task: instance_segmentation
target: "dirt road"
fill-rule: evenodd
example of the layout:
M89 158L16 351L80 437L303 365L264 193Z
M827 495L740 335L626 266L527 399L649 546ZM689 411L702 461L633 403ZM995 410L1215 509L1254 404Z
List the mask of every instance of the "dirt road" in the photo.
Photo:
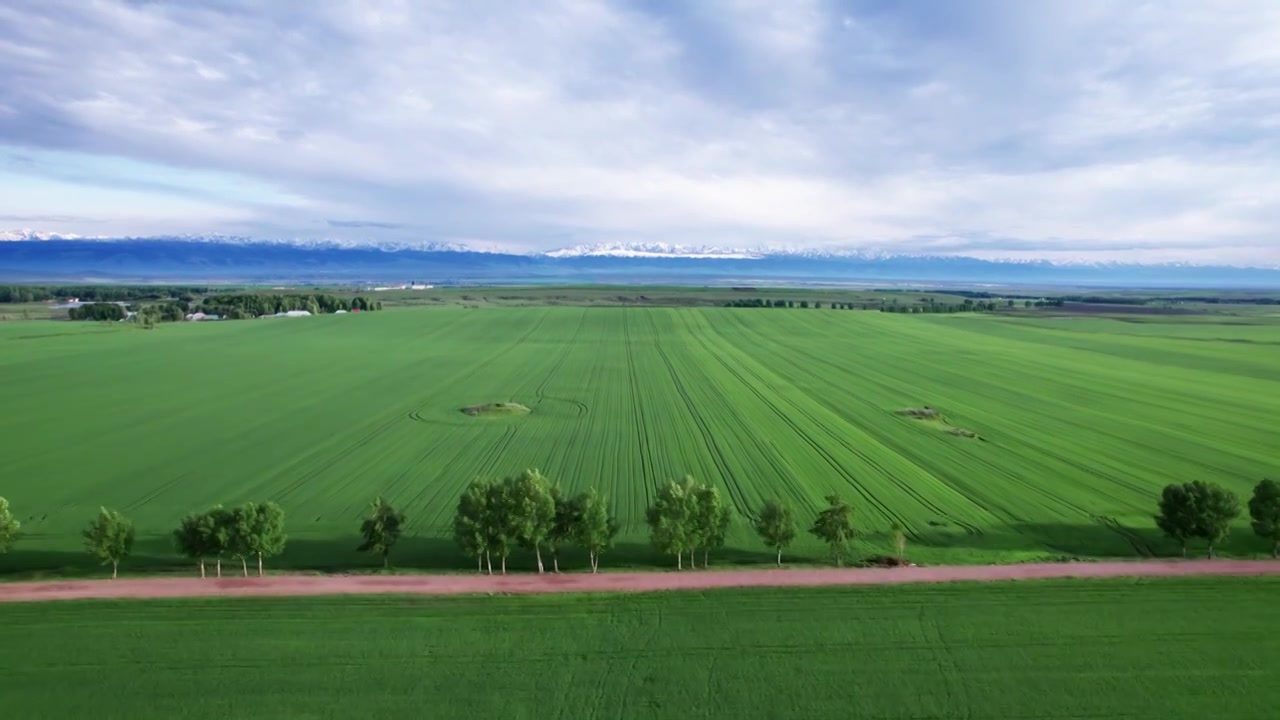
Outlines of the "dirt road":
M485 576L481 575L329 576L280 575L261 578L166 578L0 583L0 602L138 598L308 596L354 594L421 594L425 595L626 592L676 591L742 587L805 587L1070 578L1280 575L1280 561L1199 561L1067 563L988 566L947 566L882 569L782 569L584 574Z

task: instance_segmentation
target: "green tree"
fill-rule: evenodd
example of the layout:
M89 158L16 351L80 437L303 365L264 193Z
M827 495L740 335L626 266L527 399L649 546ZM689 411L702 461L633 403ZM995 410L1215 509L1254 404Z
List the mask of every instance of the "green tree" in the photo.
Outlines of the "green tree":
M365 541L356 549L361 552L373 553L381 556L384 568L389 567L389 553L400 538L405 520L405 515L396 510L380 496L372 504L370 516L361 523L361 533Z
M593 488L589 488L574 499L573 506L574 529L573 534L575 542L588 551L592 574L598 571L600 554L611 547L619 527L608 507L607 500Z
M485 514L482 524L486 534L486 552L490 552L499 556L501 573L506 575L506 562L511 550L512 545L518 542L518 530L513 511L517 502L512 495L512 482L489 483L486 487Z
M510 521L515 540L521 547L534 550L539 575L545 571L540 550L554 527L556 510L554 497L547 479L537 470L526 470L520 475L507 479Z
M1228 538L1231 523L1241 515L1241 508L1239 499L1236 495L1218 485L1201 481L1190 482L1191 491L1196 500L1197 518L1195 535L1204 539L1208 545L1208 558L1214 558L1214 546Z
M222 561L225 555L231 551L235 524L235 516L233 512L219 505L212 508L200 517L200 525L201 531L204 535L208 554L215 559L215 577L222 578Z
M646 518L650 528L651 540L656 549L663 553L676 555L678 569L683 569L683 554L690 551L692 567L692 552L698 539L694 519L696 485L691 477L687 476L682 482L671 482L659 489L654 503L647 511Z
M15 540L22 524L13 516L7 499L0 496L0 554L5 553Z
M135 537L133 523L117 511L109 510L103 507L99 514L82 533L85 540L87 550L104 564L112 564L112 579L117 578L119 562L130 554Z
M1272 542L1272 558L1280 558L1280 482L1264 479L1255 488L1248 505L1253 530L1256 535ZM2 528L4 512L3 499L0 499L0 528ZM0 539L0 551L4 543Z
M1190 484L1170 484L1163 489L1158 505L1158 513L1154 518L1156 524L1163 534L1180 544L1183 558L1187 556L1187 545L1189 540L1197 536L1197 525L1199 514L1196 504L1196 496L1190 491Z
M894 522L891 526L891 533L896 553L896 557L900 560L904 559L906 543L905 527L900 522Z
M696 539L691 550L691 566L692 564L692 552L698 547L702 547L704 554L704 569L708 566L710 550L723 547L731 519L730 508L723 501L716 487L702 484L695 490L693 522Z
M460 497L454 519L454 538L465 554L475 557L477 561L477 571L481 572L483 562L488 562L488 573L492 576L492 566L490 558L489 534L486 524L488 517L489 483L477 479L471 482Z
M273 502L268 501L263 503L248 502L235 510L235 523L234 536L247 577L246 557L251 555L256 557L259 578L264 575L263 558L280 554L284 549L287 539L284 529L284 511Z
M762 507L754 523L755 530L768 547L775 549L777 556L777 565L781 566L783 550L792 543L796 535L796 523L791 508L779 500L769 500Z
M810 530L811 534L828 544L832 556L837 566L841 566L846 553L849 541L857 535L852 525L852 507L846 503L836 494L826 496L828 507L820 512Z
M550 488L554 509L554 519L546 538L546 542L553 561L553 572L559 573L558 559L559 551L565 546L573 541L578 522L577 515L578 508L573 498L566 496L558 485Z
M193 513L184 517L173 534L175 546L179 553L197 562L201 579L206 577L205 559L210 553L203 521L203 515Z

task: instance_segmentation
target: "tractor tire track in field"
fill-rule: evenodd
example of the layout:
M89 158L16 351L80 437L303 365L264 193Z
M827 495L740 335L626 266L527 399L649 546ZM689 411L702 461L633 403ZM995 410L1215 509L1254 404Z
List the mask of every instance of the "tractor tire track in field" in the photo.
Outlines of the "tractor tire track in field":
M697 405L689 394L676 369L660 342L655 342L655 347L667 368L672 380L688 411L698 428L707 447L711 452L713 461L723 477L727 482L736 484L735 478L722 449L715 441L713 432L699 412ZM741 507L745 505L741 497L735 497L734 501ZM654 330L657 337L657 328L655 324Z
M624 336L623 340L626 351L627 365L631 388L633 421L635 425L640 454L642 481L645 497L645 508L653 503L652 494L657 482L656 475L650 454L651 446L642 406L640 381L637 374L634 353L634 344L631 328L632 313L628 312L624 315Z
M1139 556L1150 557L1154 555L1153 549L1136 533L1126 528L1113 518L1103 517L1042 486L1008 473L1002 473L1008 480L1017 484L1027 492L1085 517L1120 536ZM1045 455L1052 457L1094 477L1099 477L1093 470L1077 460L1052 450L1044 449ZM962 490L968 490L963 494L977 505L997 516L1004 513L996 513L978 501L978 495L965 484L952 478L952 483ZM1120 486L1139 492L1139 487L1121 478L1108 475L1099 479L1110 479ZM835 367L824 358L801 351L809 360L830 367ZM986 459L974 456L974 460L998 473L1002 472L998 466ZM1020 534L1027 534L1015 523L1007 523L1007 527ZM1036 537L1037 541L1043 544L1043 539ZM887 387L880 381L881 387Z
M349 444L313 469L292 481L272 495L270 499L278 501L283 500L299 490L311 480L329 470L336 464L348 458L366 446L389 429L406 418L412 419L415 412L421 418L421 410L429 406L434 398L438 396L438 392L429 395L420 401L407 412L396 411L393 416L353 443ZM459 378L469 376L495 362L501 353L494 353L480 363L459 373L442 385L451 385ZM516 347L527 339L541 326L547 315L544 311L540 316L538 322L532 324L526 332L511 343L510 347Z
M794 475L784 464L776 452L761 451L760 456L768 465L778 478L786 479L794 491L792 496L807 503L810 497L805 488L796 484ZM732 478L725 477L728 490L741 515L754 519L756 508L752 507L740 485ZM693 337L698 339L704 350L719 361L729 373L742 382L742 380L729 365L725 364L721 355L708 346L697 331L685 321L685 327ZM754 393L776 414L776 409L751 386L750 390ZM781 418L785 423L788 418Z
M154 578L0 583L0 602L29 602L96 599L148 599L198 597L281 597L396 594L449 595L568 593L617 593L759 588L786 588L1059 579L1242 576L1280 576L1280 563L1270 560L1151 560L1131 562L1101 562L883 568L782 569L645 572L487 575L465 574L401 576L357 575L278 575L259 578Z
M573 352L586 320L587 314L583 311L573 334L568 343L564 343L564 349L559 358L548 374L544 377L535 390L536 405L540 405L546 397L545 392L546 387L559 371L565 361Z
M1047 488L1012 474L1002 473L1006 478L1028 492L1076 513L1119 535L1140 556L1153 557L1154 551L1138 534L1126 528L1113 518L1102 516ZM1146 493L1145 489L1123 477L1112 473L1101 474L1076 458L1042 445L1036 445L1037 452L1074 468L1084 474L1137 493ZM802 350L797 351L813 363L835 369L839 368L828 359ZM1064 420L1070 427L1080 430L1090 429L1088 424ZM1000 469L988 460L973 455L975 460L995 471ZM1103 488L1093 487L1095 491L1116 501L1121 502ZM979 507L984 507L971 491L964 494ZM882 380L871 380L887 390L892 388ZM869 378L873 371L864 367L862 373ZM1016 524L1008 524L1014 531L1022 533Z
M1035 444L1035 449L1038 454L1051 458L1076 469L1086 475L1130 490L1136 493L1146 493L1145 489L1121 476L1111 473L1101 474L1081 461L1042 444ZM1047 488L1014 474L1002 473L1005 478L1031 493L1091 520L1096 521L1096 514L1066 497L1053 492ZM997 472L998 468L993 462L972 454L972 459ZM1123 502L1107 492L1104 487L1091 486L1091 489L1118 502ZM820 357L803 353L818 364L825 364L829 367L836 367ZM1091 427L1087 424L1067 422L1075 429L1086 430ZM871 380L887 390L893 388L883 380ZM968 497L981 507L974 494L966 493ZM1110 529L1124 536L1114 525L1105 525ZM864 368L863 372L869 379L873 371ZM1126 541L1132 542L1132 537L1125 536Z
M1096 517L1087 509L1059 495L1016 475L1005 472L994 463L977 455L970 455L972 460L987 467L1036 495L1092 520ZM946 484L952 485L962 491L961 495L978 507L996 518L1006 517L1006 525L1019 533L1016 523L1020 521L1006 512L998 512L981 501L981 495L966 483L953 477ZM816 364L839 370L839 367L826 358L798 349L797 352ZM874 371L868 368L862 368L864 377L889 392L897 392L896 387L882 379L873 379ZM979 529L944 513L940 514L965 528L968 534L982 534ZM890 443L885 436L874 433L876 438L902 455L901 450L896 443ZM833 411L839 410L822 399L805 393L810 398ZM879 412L881 409L873 405L868 405ZM1112 525L1107 529L1116 530ZM1076 464L1079 469L1084 467Z
M871 492L861 485L853 474L820 443L801 428L792 415L784 411L760 390L755 383L751 382L724 360L721 353L716 352L704 344L703 348L710 355L745 388L749 390L801 439L823 458L830 467L862 496L867 503L875 507L884 517L892 519L905 527L911 526L906 517L892 511L888 505L878 500ZM893 477L881 467L829 433L824 433L878 470L887 478ZM822 424L794 403L783 399L816 427L821 428ZM921 502L932 510L936 510L932 503ZM755 377L763 383L763 378ZM966 526L966 531L970 531L970 526ZM974 528L973 532L981 533Z
M121 508L124 511L134 511L143 507L156 499L165 492L189 477L190 473L183 473L160 485L150 489L137 499Z
M518 425L514 424L509 424L503 435L494 447L490 452L488 457L484 462L481 471L477 473L478 477L490 477L493 472L502 460L507 448L518 431Z
M1137 555L1145 557L1154 557L1156 554L1153 548L1136 532L1124 526L1114 518L1106 516L1094 516L1094 520L1127 540Z
M944 518L963 528L968 535L983 535L982 530L977 526L953 516L907 483L897 480L895 474L887 470L879 463L830 429L795 401L780 394L780 398L817 427L834 442L876 469L880 474L921 505L939 517ZM889 444L881 434L868 432L865 428L858 426L861 431L865 432L883 446L928 475L933 475L906 457L895 444ZM798 392L818 405L836 414L839 419L847 421L837 410L821 400L797 388ZM760 383L770 383L757 372L747 369ZM827 361L802 351L797 351L802 355L821 362ZM907 528L912 527L904 518L891 516ZM785 420L786 412L775 408ZM721 363L725 362L719 353L715 355ZM744 384L751 384L743 380ZM975 502L978 507L983 507Z

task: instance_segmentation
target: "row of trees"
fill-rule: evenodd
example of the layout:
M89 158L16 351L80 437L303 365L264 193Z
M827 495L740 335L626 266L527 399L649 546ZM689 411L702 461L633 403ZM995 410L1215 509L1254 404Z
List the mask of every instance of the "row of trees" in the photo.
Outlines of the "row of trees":
M554 572L559 572L559 551L573 544L587 551L592 572L598 572L600 555L611 546L619 527L605 497L592 488L570 498L535 469L495 482L474 480L460 497L454 523L454 538L467 554L477 559L477 570L493 573L492 557L497 555L503 575L511 549L520 547L534 551L539 573L544 572L542 549L550 553ZM201 578L206 577L206 561L214 560L216 577L221 577L224 558L240 559L244 576L248 576L248 558L256 558L259 577L264 573L264 559L283 553L287 540L284 511L271 501L261 503L249 502L235 508L218 507L185 516L172 534L176 550L197 563ZM732 516L717 488L687 478L662 487L646 515L654 546L662 552L676 555L680 569L687 552L690 567L696 567L697 552L701 549L705 568L711 551L723 546ZM104 508L83 532L87 550L104 564L112 565L112 577L117 577L119 564L131 554L135 537L133 522L117 511ZM406 517L379 496L360 528L363 541L357 550L381 557L385 568L406 524ZM834 495L827 498L830 506L819 513L809 532L830 546L833 559L840 564L855 533L851 523L852 508ZM798 533L792 509L778 501L769 501L759 510L753 526L767 546L777 551L777 562ZM0 496L0 552L6 552L21 528L6 499ZM897 532L900 555L903 535Z
M646 519L650 529L652 543L660 552L676 555L678 569L683 567L684 554L688 552L690 568L695 568L697 551L702 549L704 566L709 563L709 551L723 547L731 519L729 509L723 502L718 490L713 486L696 483L692 477L686 476L682 481L670 483L660 489L652 506L647 510Z
M262 503L248 502L238 507L229 509L218 505L203 513L195 513L185 516L173 534L175 545L181 554L196 561L202 578L206 576L206 559L213 559L216 564L216 576L221 578L223 558L228 556L241 561L244 577L248 576L248 558L257 558L257 574L262 577L264 570L264 558L282 554L287 540L284 524L284 511L272 501Z
M248 576L247 559L257 557L259 575L263 575L263 558L280 554L285 547L284 512L273 502L258 503L250 502L233 509L225 509L219 506L206 512L185 516L173 535L176 547L180 553L198 562L201 576L205 577L205 560L211 558L217 559L217 575L221 578L221 561L227 556L243 560L244 575ZM132 553L135 537L134 523L121 513L104 507L82 532L87 552L106 565L112 565L112 578L117 577L120 563ZM16 538L22 524L12 515L7 499L0 497L0 553L5 552Z
M238 293L206 296L200 303L200 310L207 314L216 314L231 319L251 318L291 311L306 310L313 314L332 313L339 310L350 311L373 311L382 309L381 302L358 296L349 299L322 293L309 294Z
M888 303L880 306L879 312L911 314L941 314L971 312L991 312L996 310L996 302L974 302L966 300L964 304L928 303L921 305L905 305Z
M750 298L732 300L725 303L723 307L748 308L779 308L822 309L825 305L820 301L814 301L802 300L798 301L779 299ZM826 307L830 309L857 309L861 306L851 302L832 302L827 303Z
M551 557L554 571L559 573L559 551L573 544L587 551L592 572L598 572L600 555L611 546L619 528L605 498L593 488L569 498L537 470L526 471L497 482L476 479L468 486L459 499L454 521L454 538L463 551L477 560L477 569L493 575L493 555L498 557L501 573L506 574L506 561L514 546L534 551L538 573L544 573L542 550L546 548Z
M69 298L76 298L88 302L106 302L140 300L161 300L172 298L191 300L195 296L208 292L210 288L199 286L158 286L154 285L132 286L125 285L53 286L8 285L0 287L0 303L27 303Z
M1242 513L1240 501L1236 495L1218 485L1200 481L1178 484L1170 484L1163 489L1159 503L1159 512L1155 517L1156 525L1165 535L1181 544L1183 557L1187 556L1188 542L1195 539L1205 540L1208 547L1208 557L1214 558L1214 545L1223 541L1228 537L1231 525ZM1272 480L1263 480L1255 487L1248 505L1252 528L1255 534L1272 542L1272 557L1280 557L1280 484Z
M574 545L587 551L591 572L597 573L601 554L612 546L619 527L605 497L592 488L570 498L535 469L498 481L474 480L460 496L454 520L454 538L466 554L477 559L477 571L493 574L493 557L497 556L501 574L505 574L508 557L515 546L534 551L538 573L544 573L543 549L551 555L553 571L559 572L559 552ZM275 502L249 502L231 509L220 506L184 517L172 535L178 552L197 562L201 578L206 577L206 560L216 562L216 576L221 578L223 558L239 559L247 578L249 558L256 558L258 576L264 574L264 559L283 553L287 539L284 512ZM731 522L731 510L716 487L686 477L660 488L646 514L652 544L661 553L674 555L681 570L687 554L689 567L696 568L699 550L703 567L709 566L710 552L723 547ZM1162 533L1181 543L1184 557L1190 540L1206 540L1210 559L1214 556L1214 546L1227 538L1231 523L1242 514L1239 497L1215 484L1196 481L1164 487L1155 521ZM115 579L120 562L131 554L135 536L132 520L104 507L82 533L88 552L105 564L110 564ZM837 495L829 495L807 531L828 546L832 560L840 567L857 532L852 523L853 508ZM380 556L385 568L406 524L406 517L379 496L360 528L363 542L356 550ZM778 500L770 500L757 511L751 525L766 546L775 551L777 564L798 534L797 518L790 507ZM1256 486L1248 505L1253 532L1272 543L1273 556L1280 557L1280 483L1265 479ZM0 496L0 553L6 552L21 528L6 499ZM891 529L898 560L902 559L906 541L905 530L897 523Z
M697 551L702 550L704 568L708 566L710 551L722 547L731 523L731 513L715 486L697 483L687 475L681 482L672 482L660 489L646 516L652 543L660 552L676 555L678 569L683 569L684 554L688 552L690 568L696 568ZM853 508L835 494L826 497L828 505L818 513L809 529L809 533L827 545L832 559L838 567L848 554L848 545L858 534L852 523ZM791 508L780 500L769 500L759 509L751 525L765 545L775 551L777 564L781 565L783 551L792 544L798 533L797 519ZM905 535L899 526L894 525L895 544L900 558L905 545Z
M604 498L592 489L570 498L535 469L497 482L478 480L472 482L460 497L454 519L454 538L465 553L477 560L477 571L492 574L495 555L502 575L511 550L517 546L534 552L538 573L545 571L542 555L544 547L551 554L554 572L559 572L558 551L571 544L587 550L591 571L598 571L600 554L611 546L619 527ZM710 553L724 545L731 522L732 511L717 488L687 477L660 488L646 514L652 544L661 553L674 555L679 569L695 567L701 551L703 568L709 565ZM837 495L828 496L828 507L819 512L808 532L826 543L837 566L843 563L850 542L858 535L852 525L853 509ZM791 508L776 499L761 507L752 526L767 546L774 550L779 565L784 551L797 536L797 521ZM895 526L895 540L901 555L906 536Z
M127 318L128 312L124 306L113 302L95 302L68 309L68 316L71 321L119 321Z

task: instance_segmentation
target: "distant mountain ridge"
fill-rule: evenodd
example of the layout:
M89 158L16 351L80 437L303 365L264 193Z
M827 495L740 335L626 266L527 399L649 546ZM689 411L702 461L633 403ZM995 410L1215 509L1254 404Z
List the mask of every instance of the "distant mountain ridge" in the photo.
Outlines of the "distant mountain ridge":
M0 281L87 282L144 282L187 281L216 282L360 283L412 278L439 283L534 283L579 282L695 284L854 284L919 283L1165 287L1280 288L1280 269L1185 264L1057 263L1046 261L999 261L960 256L915 255L880 252L778 248L732 249L661 244L620 244L584 245L536 254L519 254L446 243L388 243L372 245L334 240L267 240L230 236L176 236L141 238L81 238L54 233L11 231L0 235Z

